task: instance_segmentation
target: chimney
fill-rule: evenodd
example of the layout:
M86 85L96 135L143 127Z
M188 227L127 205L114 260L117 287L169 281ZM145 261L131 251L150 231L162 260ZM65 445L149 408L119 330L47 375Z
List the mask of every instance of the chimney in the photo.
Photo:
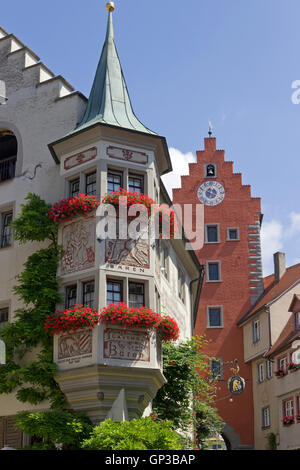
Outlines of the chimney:
M277 282L282 278L286 271L286 262L285 253L279 252L278 252L273 255L274 259L274 267L275 281Z

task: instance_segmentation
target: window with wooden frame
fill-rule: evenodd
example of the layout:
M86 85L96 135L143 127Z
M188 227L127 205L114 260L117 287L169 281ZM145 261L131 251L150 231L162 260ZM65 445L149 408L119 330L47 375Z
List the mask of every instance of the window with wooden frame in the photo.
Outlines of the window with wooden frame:
M80 193L80 177L78 177L74 179L69 181L69 196L70 198L74 198L78 196Z
M97 173L95 170L94 172L86 174L85 177L85 194L90 196L91 195L96 195L97 193Z
M0 215L0 228L1 232L0 237L0 247L2 248L6 248L11 246L12 244L12 229L10 225L13 219L13 211L8 211L6 212L2 212Z
M262 383L265 379L265 362L260 362L262 363L259 363L257 367L258 367L258 383Z
M66 286L65 289L65 308L68 309L72 307L77 304L77 284L73 284L75 285Z
M134 174L130 172L128 176L128 190L132 192L143 193L144 193L144 175L136 174Z
M294 400L292 397L284 400L283 399L282 405L283 403L283 417L293 417L294 415Z
M134 308L139 308L145 306L145 287L143 283L129 282L129 307Z
M120 191L121 188L123 188L123 173L120 171L115 170L111 169L108 169L107 174L107 192L108 194L113 192Z
M277 363L278 361L278 369L283 370L285 372L287 372L288 358L288 357L286 354L285 356L279 357Z
M261 334L260 327L260 321L259 319L252 322L252 340L253 344L254 344L260 341Z
M273 376L273 362L269 360L267 361L266 362L266 375L267 379L271 379Z
M94 303L95 299L95 282L94 280L82 283L82 301L83 305L88 307L93 308L95 307Z
M269 406L262 408L262 428L266 428L270 427L271 423L270 422L270 406Z
M107 279L106 298L107 296L107 306L111 304L111 303L116 304L123 301L123 283L122 281Z

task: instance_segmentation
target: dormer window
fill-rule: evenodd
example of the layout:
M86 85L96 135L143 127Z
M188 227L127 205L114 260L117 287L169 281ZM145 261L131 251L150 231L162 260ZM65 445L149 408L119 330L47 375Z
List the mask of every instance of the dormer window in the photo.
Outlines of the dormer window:
M15 170L17 158L17 149L18 151L17 139L11 131L6 130L4 131L0 131L0 183L7 180L11 179L15 177Z
M217 165L214 163L208 163L210 164L205 164L205 177L208 178L216 178L217 176Z

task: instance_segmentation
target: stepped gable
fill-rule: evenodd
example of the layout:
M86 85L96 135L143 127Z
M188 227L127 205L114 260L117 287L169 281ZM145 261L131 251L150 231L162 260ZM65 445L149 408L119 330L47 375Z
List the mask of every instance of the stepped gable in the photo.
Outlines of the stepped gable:
M0 81L5 81L6 98L25 88L37 88L37 94L42 93L51 93L53 100L67 97L74 94L79 95L82 99L87 100L81 93L76 92L71 84L60 75L56 76L54 72L49 69L40 59L37 54L28 47L18 38L13 34L9 34L5 29L0 26Z

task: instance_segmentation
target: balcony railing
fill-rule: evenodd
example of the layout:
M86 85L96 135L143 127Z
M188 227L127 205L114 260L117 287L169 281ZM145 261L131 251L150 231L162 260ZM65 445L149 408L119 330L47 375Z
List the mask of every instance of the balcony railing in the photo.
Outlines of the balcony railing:
M7 180L11 179L15 177L15 170L17 158L15 157L11 157L11 158L0 161L0 183L6 180Z

